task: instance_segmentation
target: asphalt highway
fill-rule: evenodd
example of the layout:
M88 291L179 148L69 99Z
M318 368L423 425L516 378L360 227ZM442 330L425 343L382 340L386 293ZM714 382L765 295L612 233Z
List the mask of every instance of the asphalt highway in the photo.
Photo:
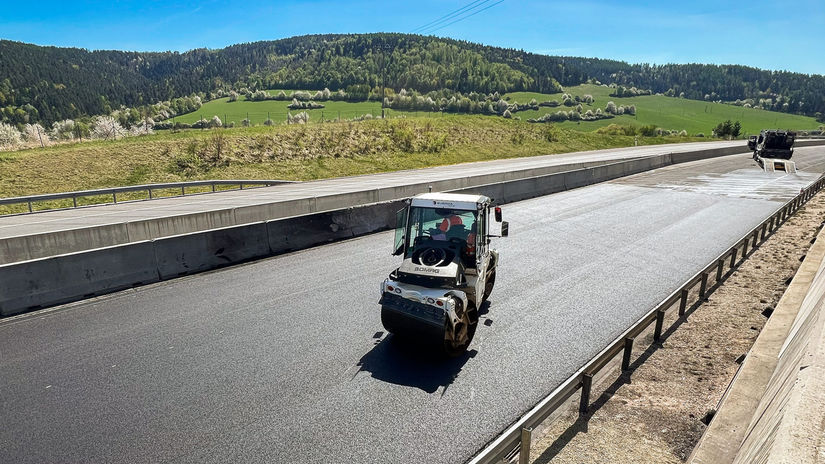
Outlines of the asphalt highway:
M494 242L502 254L497 284L467 356L447 361L405 346L383 332L377 303L379 283L399 262L390 255L391 231L140 288L0 322L0 462L29 463L52 462L296 462L464 462L679 285L825 171L825 147L796 149L797 175L765 174L745 154L668 167L623 179L504 206L511 237Z

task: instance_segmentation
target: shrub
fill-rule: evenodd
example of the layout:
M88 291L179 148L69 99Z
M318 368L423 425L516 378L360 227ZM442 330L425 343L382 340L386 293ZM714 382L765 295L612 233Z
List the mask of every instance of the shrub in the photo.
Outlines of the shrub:
M633 136L637 134L637 130L635 126L629 125L610 124L610 125L597 129L595 133L610 135L618 135Z
M655 125L644 125L639 128L639 134L643 136L649 137L656 136L657 134L657 129Z
M593 96L589 94L585 94L582 98L582 101L585 103L589 105L593 103L594 101L594 100Z
M292 93L292 98L301 101L307 101L311 99L312 97L310 93L306 91L300 91L300 90Z
M209 127L209 121L205 119L202 118L197 121L191 125L192 128L199 129L203 129Z
M300 112L293 116L290 112L287 115L287 124L306 124L309 120L309 113L305 112Z
M71 140L75 137L73 132L75 123L70 119L61 121L55 122L52 127L52 138L56 140Z
M28 143L33 144L40 145L41 143L44 145L50 145L50 140L46 131L40 124L34 123L36 124L26 124L24 131L24 137Z
M107 140L125 136L127 131L111 116L97 116L92 121L91 134L93 138Z
M636 106L634 105L630 105L625 107L624 106L625 112L625 113L631 115L635 115L636 113Z
M12 149L18 147L22 141L22 134L12 125L0 122L0 149Z
M224 126L220 118L216 115L208 122L208 127L212 128L216 128Z
M265 126L273 126L274 124L273 120L272 120L268 118L268 119L265 120L264 123Z
M228 101L230 102L234 102L238 100L239 96L239 95L236 91L232 90L229 93L229 97Z
M270 98L270 96L266 91L262 90L258 90L258 91L253 92L247 97L249 100L256 101L262 101L266 100Z
M251 126L251 122L250 121L248 118L246 118L241 121L241 125L244 127L249 127Z
M502 115L503 117L508 119L512 118L512 115L510 111L509 110L505 110Z
M613 101L609 101L606 106L604 112L610 114L616 114L617 110L617 108L614 102Z

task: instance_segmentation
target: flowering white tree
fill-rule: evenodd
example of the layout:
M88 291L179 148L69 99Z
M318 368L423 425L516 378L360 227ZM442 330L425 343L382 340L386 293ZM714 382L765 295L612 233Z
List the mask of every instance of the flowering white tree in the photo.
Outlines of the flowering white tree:
M74 140L74 134L75 122L70 119L61 121L55 122L52 127L52 138L56 140Z
M24 134L26 142L31 145L39 145L44 146L50 144L50 140L46 131L41 125L36 123L37 124L26 124L24 131Z
M0 149L13 149L19 146L22 141L22 137L19 131L12 125L0 122Z
M309 114L306 112L301 112L294 115L290 113L287 114L287 124L304 124L308 123L309 119Z
M234 102L238 100L239 96L238 92L231 90L229 93L229 97L228 101L230 102Z
M125 129L121 126L117 120L111 116L96 116L92 121L92 127L91 132L92 138L107 140L125 136L127 133Z
M606 106L605 108L605 112L609 114L616 114L617 110L617 108L614 102L613 101L609 101Z
M216 128L224 126L220 118L216 115L215 114L208 124L208 127L212 128Z

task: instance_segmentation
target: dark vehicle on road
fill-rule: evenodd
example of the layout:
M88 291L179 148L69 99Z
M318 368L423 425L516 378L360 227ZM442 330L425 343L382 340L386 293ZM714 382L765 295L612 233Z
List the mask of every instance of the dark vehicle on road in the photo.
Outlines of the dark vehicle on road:
M754 151L753 157L755 161L759 162L759 158L765 158L789 160L792 156L796 133L792 131L772 130L762 130L755 142L753 147L751 147L751 140L748 141L748 147Z

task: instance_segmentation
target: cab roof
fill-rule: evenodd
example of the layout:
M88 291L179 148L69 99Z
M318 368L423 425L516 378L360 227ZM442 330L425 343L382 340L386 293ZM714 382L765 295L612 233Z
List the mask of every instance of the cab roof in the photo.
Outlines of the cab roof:
M421 194L414 196L411 201L411 206L426 207L448 208L466 210L477 210L479 204L487 204L491 202L491 198L481 195L477 195L433 192Z

